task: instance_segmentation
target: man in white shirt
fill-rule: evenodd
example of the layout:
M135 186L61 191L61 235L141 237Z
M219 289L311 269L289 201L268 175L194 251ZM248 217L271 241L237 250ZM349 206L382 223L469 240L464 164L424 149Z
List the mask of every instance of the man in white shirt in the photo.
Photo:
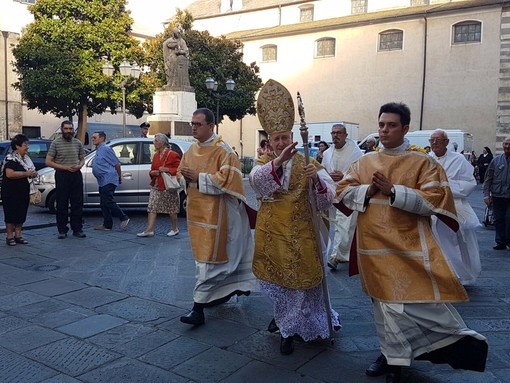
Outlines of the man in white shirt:
M336 185L342 179L349 169L352 163L358 160L363 154L354 141L349 139L347 131L343 124L334 124L331 131L333 144L324 152L322 164L328 172ZM334 234L328 266L335 271L340 262L348 262L350 249L356 225L357 212L354 212L348 217L341 212L334 207L330 209L330 217Z

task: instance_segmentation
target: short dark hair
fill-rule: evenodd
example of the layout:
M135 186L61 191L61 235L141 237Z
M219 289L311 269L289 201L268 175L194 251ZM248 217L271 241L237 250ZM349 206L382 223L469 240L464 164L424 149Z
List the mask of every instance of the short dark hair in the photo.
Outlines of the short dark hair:
M150 128L150 124L146 122L142 122L144 123L140 124L140 129L148 129Z
M97 131L93 133L96 134L100 137L104 139L106 142L106 133L103 131Z
M74 126L72 122L73 121L68 120L64 120L64 122L63 120L60 127L63 128L65 124L66 125L70 125L73 126L74 129Z
M215 117L213 113L210 109L206 108L199 108L192 114L194 115L201 114L205 116L205 122L208 124L215 124Z
M320 141L318 145L320 146L320 144L323 144L327 147L325 148L329 148L329 144L328 143L324 141Z
M403 127L410 124L411 117L411 113L409 107L403 103L390 102L381 106L379 112L378 119L384 113L389 113L398 114L400 117L400 121Z
M11 146L12 150L16 150L16 146L22 146L22 144L29 141L28 137L23 134L18 134L14 136L11 141Z

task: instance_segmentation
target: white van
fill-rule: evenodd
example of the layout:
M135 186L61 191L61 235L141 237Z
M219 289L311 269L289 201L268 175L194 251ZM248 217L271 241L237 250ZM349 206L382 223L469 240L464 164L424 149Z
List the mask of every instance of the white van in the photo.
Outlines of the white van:
M457 144L457 152L463 152L468 160L473 149L473 134L457 129L444 129L449 138L448 150L455 151L454 144ZM430 145L429 140L434 130L420 130L416 131L408 132L405 137L408 139L410 144L423 148ZM364 138L358 145L362 151L366 150L366 141L371 137L376 138L376 146L379 146L379 133L373 133Z

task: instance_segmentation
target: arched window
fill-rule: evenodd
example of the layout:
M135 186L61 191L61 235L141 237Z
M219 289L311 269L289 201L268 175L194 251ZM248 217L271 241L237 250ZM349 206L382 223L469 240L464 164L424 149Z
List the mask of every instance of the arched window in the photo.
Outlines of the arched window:
M403 30L391 29L393 30L387 30L379 33L379 51L402 50L403 44Z
M327 38L323 38L316 40L315 45L315 58L331 57L335 56L335 49L336 41L334 38L326 37Z
M312 5L304 5L300 7L299 6L300 12L300 22L306 22L313 21L314 11L314 6Z
M275 45L265 45L261 47L262 53L262 62L272 62L277 61L277 46Z
M464 21L453 25L453 36L452 40L453 44L461 44L481 42L481 22L475 21L469 20L471 21Z

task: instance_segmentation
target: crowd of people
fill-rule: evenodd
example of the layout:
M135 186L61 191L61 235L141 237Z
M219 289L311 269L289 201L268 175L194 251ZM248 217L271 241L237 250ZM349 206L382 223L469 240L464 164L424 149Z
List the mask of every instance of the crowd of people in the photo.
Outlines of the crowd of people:
M179 319L183 323L196 326L205 324L205 309L227 302L234 296L247 295L259 286L274 305L274 316L269 322L268 331L280 333L280 352L285 355L293 354L295 338L305 342L333 338L333 332L341 329L340 315L330 304L325 264L334 272L343 261L349 265L350 275L359 274L363 291L371 298L381 354L365 371L368 376L386 375L386 383L400 382L402 366L410 366L413 360L428 360L434 363L447 363L456 368L484 371L488 346L484 336L468 328L451 303L469 300L463 285L474 284L481 271L480 255L475 231L481 224L466 199L477 186L473 164L477 165L486 204L494 207L496 251L510 247L510 137L503 141L503 154L493 157L489 148L477 159L470 162L461 154L448 149L449 140L446 131L436 130L430 136L430 153L412 148L406 138L411 118L409 107L401 103L383 104L378 115L380 148L375 148L375 140L364 155L348 135L345 126L337 123L331 127L331 145L323 141L316 159L298 153L292 131L295 112L291 97L281 96L289 92L276 81L270 80L262 87L257 104L258 118L267 135L257 151L258 158L248 177L259 201L256 223L251 227L240 164L237 153L214 132L214 114L207 108L197 109L192 115L191 133L196 140L182 157L170 149L168 137L160 132L154 135L154 154L150 171L150 192L147 226L137 237L153 237L157 213L170 216L170 237L178 235L179 193L165 184L165 174L174 177L187 187L187 225L195 267L196 282L193 291L193 307ZM51 144L45 164L55 168L58 239L66 239L69 229L76 238L85 238L82 219L84 147L75 137L72 122L62 121L61 136ZM21 236L37 173L28 155L29 139L20 133L11 141L12 150L3 163L1 196L3 201L8 247L29 243ZM114 201L115 190L122 181L121 162L107 145L105 132L95 132L91 137L98 150L93 165L93 175L97 178L103 223L94 230L111 231L114 217L118 218L121 231L127 228L130 218ZM148 124L141 124L141 135L147 136Z

